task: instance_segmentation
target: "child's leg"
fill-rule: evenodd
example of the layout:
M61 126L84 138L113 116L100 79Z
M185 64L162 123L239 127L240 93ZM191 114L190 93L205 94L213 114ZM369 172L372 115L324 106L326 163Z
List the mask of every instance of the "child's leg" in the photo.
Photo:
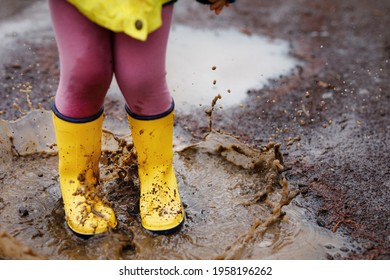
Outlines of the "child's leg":
M172 101L166 82L166 74L165 61L167 42L170 28L173 9L173 4L163 8L162 16L163 24L160 28L149 35L147 41L143 42L132 38L123 33L115 34L114 45L115 75L121 90L128 106L133 113L144 116L156 115L166 111L170 108Z
M67 117L78 118L82 118L89 117L96 114L102 107L104 102L104 98L109 87L113 76L111 37L111 32L91 22L84 16L73 6L64 0L49 0L50 10L60 57L60 81L55 100L56 106L59 112Z
M138 157L138 171L140 182L140 214L143 227L154 232L168 233L179 228L184 219L184 211L181 201L173 165L173 152L172 148L174 115L173 103L166 82L165 55L173 8L172 6L163 7L163 25L157 30L150 34L146 42L137 41L123 34L116 34L114 42L115 73L117 80L126 100L129 121L134 144Z
M49 0L51 14L60 56L60 82L53 110L53 119L58 150L60 187L65 211L66 221L70 228L77 233L84 235L90 235L104 232L116 226L117 222L113 210L104 200L101 196L99 176L99 160L101 152L103 114L102 105L113 75L111 43L111 32L100 27L89 21L72 6L64 0Z

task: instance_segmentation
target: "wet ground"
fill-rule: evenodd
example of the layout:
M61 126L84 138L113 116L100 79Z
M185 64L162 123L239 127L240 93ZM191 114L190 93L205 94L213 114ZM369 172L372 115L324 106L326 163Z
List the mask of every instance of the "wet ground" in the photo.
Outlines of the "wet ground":
M205 139L210 130L210 120L205 112L210 108L207 104L178 108L176 116L175 162L187 214L186 224L181 232L172 236L152 236L140 229L137 212L137 180L131 152L116 145L117 139L127 139L127 126L122 115L123 105L114 85L106 103L106 127L115 134L114 140L110 132L106 136L114 145L107 157L112 160L102 160L103 170L111 170L109 163L120 162L126 173L118 172L104 178L108 199L114 202L121 226L114 232L87 240L83 240L71 234L64 224L56 171L56 158L45 144L53 142L50 130L50 113L36 111L26 119L18 120L34 108L49 110L58 80L58 62L57 53L47 14L38 0L24 10L13 13L11 8L0 20L2 64L0 84L1 131L2 157L0 173L0 258L139 258L187 258L191 259L228 258L337 259L390 259L390 212L388 202L390 197L389 106L390 35L389 24L390 1L278 1L266 2L243 0L217 18L210 13L198 12L204 7L183 0L176 5L174 25L213 30L232 28L247 37L265 36L289 44L289 57L297 62L289 71L270 77L264 86L248 84L241 100L235 105L219 106L227 96L218 101L212 114L212 133ZM209 55L209 59L210 86L216 78L215 73L227 67ZM236 83L233 78L218 77L217 85L223 82L233 88ZM250 164L253 158L262 162L263 169L253 169ZM256 58L251 63L272 65L272 61ZM41 129L37 137L28 136L38 125ZM211 87L209 105L219 89ZM192 74L191 62L181 67ZM6 135L13 131L13 144ZM247 70L259 71L248 63ZM42 148L46 149L44 154L33 152ZM240 64L238 74L246 69ZM12 20L15 25L4 24ZM37 18L37 24L30 25Z

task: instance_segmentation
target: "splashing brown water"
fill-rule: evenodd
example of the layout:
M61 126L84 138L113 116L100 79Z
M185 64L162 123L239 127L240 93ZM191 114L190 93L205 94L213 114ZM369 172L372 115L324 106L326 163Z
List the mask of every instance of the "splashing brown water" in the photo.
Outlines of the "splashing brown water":
M287 182L283 175L283 160L277 143L270 143L259 151L239 142L235 137L211 130L204 140L194 145L175 148L175 167L186 212L186 221L180 232L166 236L153 235L141 228L138 212L139 183L137 176L136 156L132 148L131 138L127 135L121 137L106 130L103 137L103 152L100 165L103 190L107 200L111 202L118 218L118 227L111 232L84 239L73 234L66 226L59 189L56 151L50 112L35 110L16 122L0 122L0 152L2 161L0 167L0 258L11 259L47 258L52 259L262 259L267 258L300 259L304 258L315 259L326 258L326 252L345 246L344 241L312 225L304 219L304 211L291 204L297 193L290 190Z

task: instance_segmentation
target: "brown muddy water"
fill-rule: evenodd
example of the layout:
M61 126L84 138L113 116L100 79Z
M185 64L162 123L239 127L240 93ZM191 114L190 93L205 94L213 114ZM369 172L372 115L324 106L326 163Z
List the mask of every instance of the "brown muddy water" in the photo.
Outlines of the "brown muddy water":
M325 259L327 254L346 252L351 245L347 241L308 221L305 217L304 210L291 203L298 193L290 190L283 174L283 160L277 143L269 143L259 150L254 149L241 143L235 137L211 130L201 142L189 145L175 138L175 167L186 212L185 224L179 232L168 236L151 234L141 227L138 212L139 183L137 178L136 155L132 148L131 136L127 134L117 134L113 131L105 131L103 137L103 153L101 159L101 182L108 201L112 204L118 218L118 227L111 232L86 239L78 237L68 229L65 223L58 180L56 150L50 111L34 110L16 121L0 121L0 152L1 156L0 179L0 259L221 259Z

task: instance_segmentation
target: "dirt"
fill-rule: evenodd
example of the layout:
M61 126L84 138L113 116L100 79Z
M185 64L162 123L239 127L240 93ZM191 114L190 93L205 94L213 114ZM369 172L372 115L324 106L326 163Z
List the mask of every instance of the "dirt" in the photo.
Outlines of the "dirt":
M344 255L337 253L328 255L328 259L390 259L390 180L389 119L390 95L389 91L390 49L390 2L377 0L365 1L307 1L259 1L241 0L217 19L212 14L191 12L197 5L189 5L187 16L177 16L174 21L198 27L214 28L235 27L248 35L261 34L286 40L291 44L291 54L302 62L291 74L270 81L269 85L261 89L250 89L242 106L213 112L213 127L239 137L241 141L259 149L272 140L280 143L285 167L284 173L291 188L300 192L292 203L304 209L307 217L320 226L353 239L358 245L358 249L349 251ZM49 34L32 33L27 36L15 35L16 45L2 59L3 66L0 73L0 106L1 118L8 120L19 118L32 107L49 109L58 83L58 55L53 37ZM208 118L196 116L190 113L177 115L177 127L192 137L191 141L200 141L209 130ZM116 119L115 110L119 105L115 102L108 101L106 107L107 117ZM128 247L128 239L121 243Z

